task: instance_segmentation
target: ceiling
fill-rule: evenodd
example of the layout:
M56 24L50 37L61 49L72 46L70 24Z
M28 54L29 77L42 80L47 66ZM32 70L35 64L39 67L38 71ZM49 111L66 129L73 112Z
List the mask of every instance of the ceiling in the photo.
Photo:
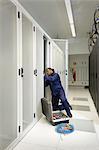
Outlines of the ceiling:
M93 20L94 12L97 6L99 6L99 0L71 0L72 4L73 11L75 23L77 35L79 37L85 37L89 35L87 33L92 30L90 29L93 27L91 27L93 23Z
M57 38L64 39L71 38L72 36L70 28L67 14L64 0L19 0L19 1L28 11L38 23L50 36L50 37L55 39ZM91 26L93 22L93 16L95 8L99 5L99 0L71 0L72 7L74 19L76 30L77 38L83 38L88 36L88 32L91 30Z

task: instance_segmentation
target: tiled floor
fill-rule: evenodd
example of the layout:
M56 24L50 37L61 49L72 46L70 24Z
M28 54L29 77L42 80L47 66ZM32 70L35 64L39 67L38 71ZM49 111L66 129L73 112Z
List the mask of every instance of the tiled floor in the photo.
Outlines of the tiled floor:
M74 100L78 101L76 100L81 101L88 101L88 98L83 97L85 98L79 97L73 97L73 101Z
M84 106L86 105L82 106L84 105L72 105L72 109L74 110L85 111L90 111L90 110L89 106Z
M86 89L77 89L71 88L69 91L68 99L69 99L71 104L74 105L90 106L90 111L74 110L72 110L73 116L73 117L70 121L70 123L74 125L75 129L76 130L72 133L68 135L61 135L55 132L55 126L53 126L43 117L34 127L24 138L14 149L15 150L99 150L99 119L97 114L92 100L88 90ZM80 97L85 98L85 95L87 99L88 97L88 101L79 101L73 100L73 97Z

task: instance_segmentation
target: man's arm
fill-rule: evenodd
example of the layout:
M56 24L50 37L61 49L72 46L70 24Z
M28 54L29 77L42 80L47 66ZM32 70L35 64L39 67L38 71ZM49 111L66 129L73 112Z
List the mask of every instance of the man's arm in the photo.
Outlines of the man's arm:
M55 74L52 76L45 75L44 78L45 76L45 81L51 82L57 80L59 78L60 78L58 74Z
M49 82L46 78L46 74L44 77L44 85L46 88L49 84Z

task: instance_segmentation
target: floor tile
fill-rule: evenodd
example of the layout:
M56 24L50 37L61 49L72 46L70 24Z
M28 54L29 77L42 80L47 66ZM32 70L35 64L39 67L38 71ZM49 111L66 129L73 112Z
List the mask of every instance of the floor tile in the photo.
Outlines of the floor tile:
M99 148L99 146L96 134L94 133L90 133L86 132L88 133L84 132L76 131L72 133L73 134L62 136L62 137L58 146L58 150L62 149L65 150L65 149L70 150L78 150L82 149L83 150L87 150L89 149L94 150L95 148Z
M90 111L90 110L89 106L76 105L71 105L73 110L86 111Z
M20 143L14 150L56 150L56 147L50 147L46 146L48 147L41 145L37 145L24 143Z
M35 145L39 144L41 145L43 144L45 146L49 146L53 145L51 146L55 145L53 146L57 145L57 141L59 140L59 136L55 131L55 126L53 126L47 121L45 117L41 119L39 123L37 123L37 124L31 131L22 141L23 142L33 144L37 144ZM46 125L45 123L46 121Z
M88 98L82 97L73 97L73 100L80 101L88 101Z
M70 122L72 124L73 124L75 130L87 132L94 132L95 133L96 132L94 126L93 121L91 120L75 119L71 119Z

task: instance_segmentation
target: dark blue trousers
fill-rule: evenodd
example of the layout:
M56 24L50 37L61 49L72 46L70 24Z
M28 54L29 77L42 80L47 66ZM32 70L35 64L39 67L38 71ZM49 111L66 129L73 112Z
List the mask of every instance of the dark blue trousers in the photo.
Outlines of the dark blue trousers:
M67 102L67 97L66 99L65 93L63 89L61 89L57 95L52 95L52 103L53 109L54 111L59 109L60 110L66 109L65 110L68 116L72 116L71 115L70 109L71 107L68 101ZM61 101L62 105L59 105L59 98Z

